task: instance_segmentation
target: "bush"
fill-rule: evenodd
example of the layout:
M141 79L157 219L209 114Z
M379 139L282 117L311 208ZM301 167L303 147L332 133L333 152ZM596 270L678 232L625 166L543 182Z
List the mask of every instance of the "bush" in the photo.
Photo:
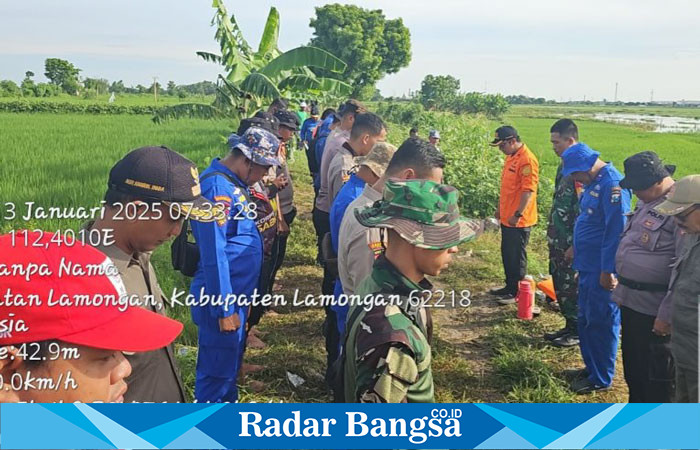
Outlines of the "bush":
M404 125L411 127L413 126L417 126L423 123L425 119L425 110L421 104L414 102L391 102L387 103L378 103L377 112L383 119L387 121Z
M464 94L459 94L453 97L451 101L443 108L459 114L464 113L475 114L482 113L491 118L499 118L508 111L510 105L502 95L498 94L484 94L476 92L471 92Z
M440 148L446 156L445 182L457 188L460 192L460 211L468 217L483 218L492 216L497 207L500 190L500 179L503 157L501 153L488 146L492 132L483 116L472 117L424 110L421 104L414 102L392 102L378 104L377 113L390 123L419 128L419 136L426 137L429 129L438 129L441 135ZM395 143L400 144L402 139L409 136L404 130L395 130L390 126L391 136L401 135Z
M502 154L488 146L491 134L486 121L480 117L472 118L445 113L432 113L427 115L426 123L430 129L436 129L440 131L441 139L439 146L446 156L447 164L445 171L445 182L459 189L460 193L460 209L465 216L483 218L492 216L498 204L500 189L500 178L503 159Z
M27 113L76 113L99 114L135 114L152 115L165 107L160 107L141 105L128 106L122 105L105 104L85 103L86 104L63 102L35 101L30 102L26 101L9 101L5 102L0 102L0 112Z
M22 95L22 92L20 88L14 81L10 80L2 80L0 83L0 97L18 97Z

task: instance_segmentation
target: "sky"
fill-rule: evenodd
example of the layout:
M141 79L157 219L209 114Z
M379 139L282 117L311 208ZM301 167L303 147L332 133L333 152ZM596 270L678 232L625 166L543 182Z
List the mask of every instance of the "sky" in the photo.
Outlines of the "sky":
M461 90L543 97L560 101L614 99L616 82L619 101L641 101L654 100L700 100L700 0L481 0L357 0L350 3L367 8L383 10L388 18L401 17L411 33L412 59L409 66L377 83L384 96L399 96L419 88L426 74L453 75L461 81ZM209 0L32 0L0 0L0 79L21 80L28 69L36 73L38 82L43 80L43 61L50 56L69 60L82 70L81 76L123 80L126 85L150 85L155 75L163 85L170 80L183 84L215 79L220 67L196 57L196 50L218 52L210 22L214 11ZM275 5L281 14L280 47L283 51L308 43L314 31L308 26L315 7L328 3L314 0L238 1L226 0L227 9L235 16L249 44L256 47L270 7Z

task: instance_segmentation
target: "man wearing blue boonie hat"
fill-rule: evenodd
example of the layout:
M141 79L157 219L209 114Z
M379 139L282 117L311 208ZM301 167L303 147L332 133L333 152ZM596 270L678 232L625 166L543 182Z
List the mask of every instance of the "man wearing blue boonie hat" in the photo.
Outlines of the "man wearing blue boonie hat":
M574 181L583 183L585 188L580 200L580 212L574 228L574 259L573 268L578 271L579 295L578 325L581 353L586 367L578 373L578 377L572 384L572 390L580 394L609 389L613 380L620 328L620 312L616 303L612 300L611 293L617 283L615 267L615 255L626 220L625 214L630 211L630 191L619 186L623 176L611 163L607 163L599 158L600 153L580 142L566 149L561 157L563 165L562 176L571 175Z
M213 202L224 206L227 218L209 223L192 223L192 230L200 251L200 261L189 291L196 298L202 298L202 294L224 298L228 295L245 296L249 299L258 286L263 256L263 245L261 236L255 223L256 215L254 204L249 198L249 186L261 180L271 166L280 165L277 155L280 142L272 132L254 125L240 136L233 134L227 142L231 152L223 158L216 158L202 174L200 181L203 196ZM235 402L237 398L237 376L242 362L245 336L245 324L249 308L243 305L215 306L210 304L191 307L193 321L198 327L199 350L196 370L195 399L199 402Z

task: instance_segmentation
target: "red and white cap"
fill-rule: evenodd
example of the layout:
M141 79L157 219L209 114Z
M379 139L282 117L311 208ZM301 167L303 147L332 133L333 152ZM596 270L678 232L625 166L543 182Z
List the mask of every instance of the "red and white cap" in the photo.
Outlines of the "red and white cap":
M11 275L0 275L0 323L5 320L5 326L0 331L0 346L49 340L57 340L73 344L102 349L136 352L150 351L164 347L172 342L182 330L183 325L179 322L137 306L120 306L115 302L99 305L47 305L51 294L54 301L63 295L72 300L77 296L86 296L91 299L101 296L113 296L118 299L126 295L126 290L110 259L94 248L78 241L58 244L51 241L52 233L17 231L14 238L9 234L0 236L0 262ZM99 274L78 275L59 273L60 263L91 267L102 266L105 270ZM30 277L11 268L16 267L29 267L30 264L43 265L46 273L36 273ZM15 301L4 298L9 289L11 299L19 295L26 301L32 294L41 301L19 307ZM21 319L28 331L22 331L20 326L7 328L11 320L16 324Z

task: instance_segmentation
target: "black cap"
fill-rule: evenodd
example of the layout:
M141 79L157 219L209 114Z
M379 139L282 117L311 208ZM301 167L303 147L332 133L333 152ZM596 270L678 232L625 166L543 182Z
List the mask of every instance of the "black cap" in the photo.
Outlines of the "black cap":
M167 204L174 203L180 204L180 210L195 220L206 221L212 221L218 218L213 204L201 196L201 190L199 182L199 174L196 166L193 162L176 152L166 147L143 147L131 151L113 166L110 171L108 183L109 189L143 200L159 201Z
M637 191L645 190L667 177L675 173L676 166L672 165L664 165L658 155L652 151L643 151L627 158L624 162L625 177L620 182L620 187Z
M280 110L275 113L276 118L279 122L279 126L284 126L293 130L298 130L299 126L299 119L296 113L292 111L286 110Z
M319 113L319 109L317 105L313 105L311 108L311 115L313 116L317 116L321 113Z
M236 132L237 135L242 136L248 128L255 126L271 132L279 137L278 129L279 127L279 120L271 113L263 111L259 111L252 117L241 120L238 130Z
M518 138L519 136L517 131L514 127L510 126L500 126L495 132L494 140L488 145L494 146L498 146L502 141L513 138Z

